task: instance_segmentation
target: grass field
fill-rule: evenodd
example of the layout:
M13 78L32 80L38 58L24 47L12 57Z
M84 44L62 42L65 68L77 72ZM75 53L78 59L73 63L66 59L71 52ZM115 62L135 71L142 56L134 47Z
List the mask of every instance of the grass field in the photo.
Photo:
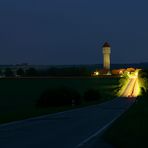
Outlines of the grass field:
M45 79L41 78L27 79L15 79L9 78L11 79L0 79L0 123L12 121L26 118L43 114L60 111L71 108L72 107L66 107L68 108L63 107L59 108L54 108L42 109L36 108L35 104L44 90L51 88L57 88L55 87L65 86L73 88L79 91L81 94L86 90L90 88L94 88L99 90L102 96L102 100L100 101L106 101L114 97L114 89L118 87L119 79L117 78L111 78L113 79L105 78L104 79L98 78L51 78Z
M106 131L106 132L104 135L104 139L118 148L144 148L148 147L148 95L146 95L142 97L139 97L138 101L132 106L132 108L116 121L110 129Z

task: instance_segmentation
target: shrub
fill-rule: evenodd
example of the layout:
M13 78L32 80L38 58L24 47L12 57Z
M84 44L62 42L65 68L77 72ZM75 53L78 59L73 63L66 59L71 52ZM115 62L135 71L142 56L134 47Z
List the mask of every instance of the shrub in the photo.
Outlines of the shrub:
M148 95L148 91L143 87L141 87L141 95L145 97L147 97Z
M19 68L16 72L17 75L20 76L24 76L24 72L25 73L23 69L21 68Z
M75 90L69 88L63 87L60 88L52 89L44 91L41 96L37 103L37 106L40 107L53 107L58 106L73 105L79 105L81 102L81 97L79 93Z
M25 76L34 77L34 76L38 76L38 71L34 68L32 67L30 68L25 71Z
M6 68L4 72L4 75L7 77L13 77L14 75L13 71L9 68Z
M100 99L101 97L99 91L95 89L88 89L84 94L84 96L83 97L85 101L96 101Z

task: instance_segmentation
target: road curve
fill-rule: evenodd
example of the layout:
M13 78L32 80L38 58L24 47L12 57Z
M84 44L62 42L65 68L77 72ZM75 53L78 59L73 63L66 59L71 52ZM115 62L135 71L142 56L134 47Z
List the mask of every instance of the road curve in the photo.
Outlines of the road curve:
M97 132L102 130L107 124L120 115L125 111L133 104L132 100L118 98L111 101L97 105L92 106L68 111L50 115L30 119L12 123L8 124L0 125L0 147L3 148L33 148L33 147L37 148L41 148L45 147L50 148L78 148L85 140L93 138L93 137Z

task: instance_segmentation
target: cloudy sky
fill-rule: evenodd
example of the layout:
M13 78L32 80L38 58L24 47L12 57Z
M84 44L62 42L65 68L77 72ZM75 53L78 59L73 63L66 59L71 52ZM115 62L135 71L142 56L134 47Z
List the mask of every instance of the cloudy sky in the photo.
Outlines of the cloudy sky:
M1 0L0 3L0 64L14 64L26 62L33 64L93 64L102 63L102 45L106 40L110 43L112 50L111 58L113 63L135 63L148 61L148 8L148 0L125 0L121 1L117 0Z

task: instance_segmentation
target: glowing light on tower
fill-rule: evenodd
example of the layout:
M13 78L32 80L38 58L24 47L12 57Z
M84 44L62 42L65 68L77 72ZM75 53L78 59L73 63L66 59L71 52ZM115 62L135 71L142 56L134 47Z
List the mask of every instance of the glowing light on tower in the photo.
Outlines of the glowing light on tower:
M110 61L111 47L110 46L106 41L103 46L103 65L104 69L110 70Z

